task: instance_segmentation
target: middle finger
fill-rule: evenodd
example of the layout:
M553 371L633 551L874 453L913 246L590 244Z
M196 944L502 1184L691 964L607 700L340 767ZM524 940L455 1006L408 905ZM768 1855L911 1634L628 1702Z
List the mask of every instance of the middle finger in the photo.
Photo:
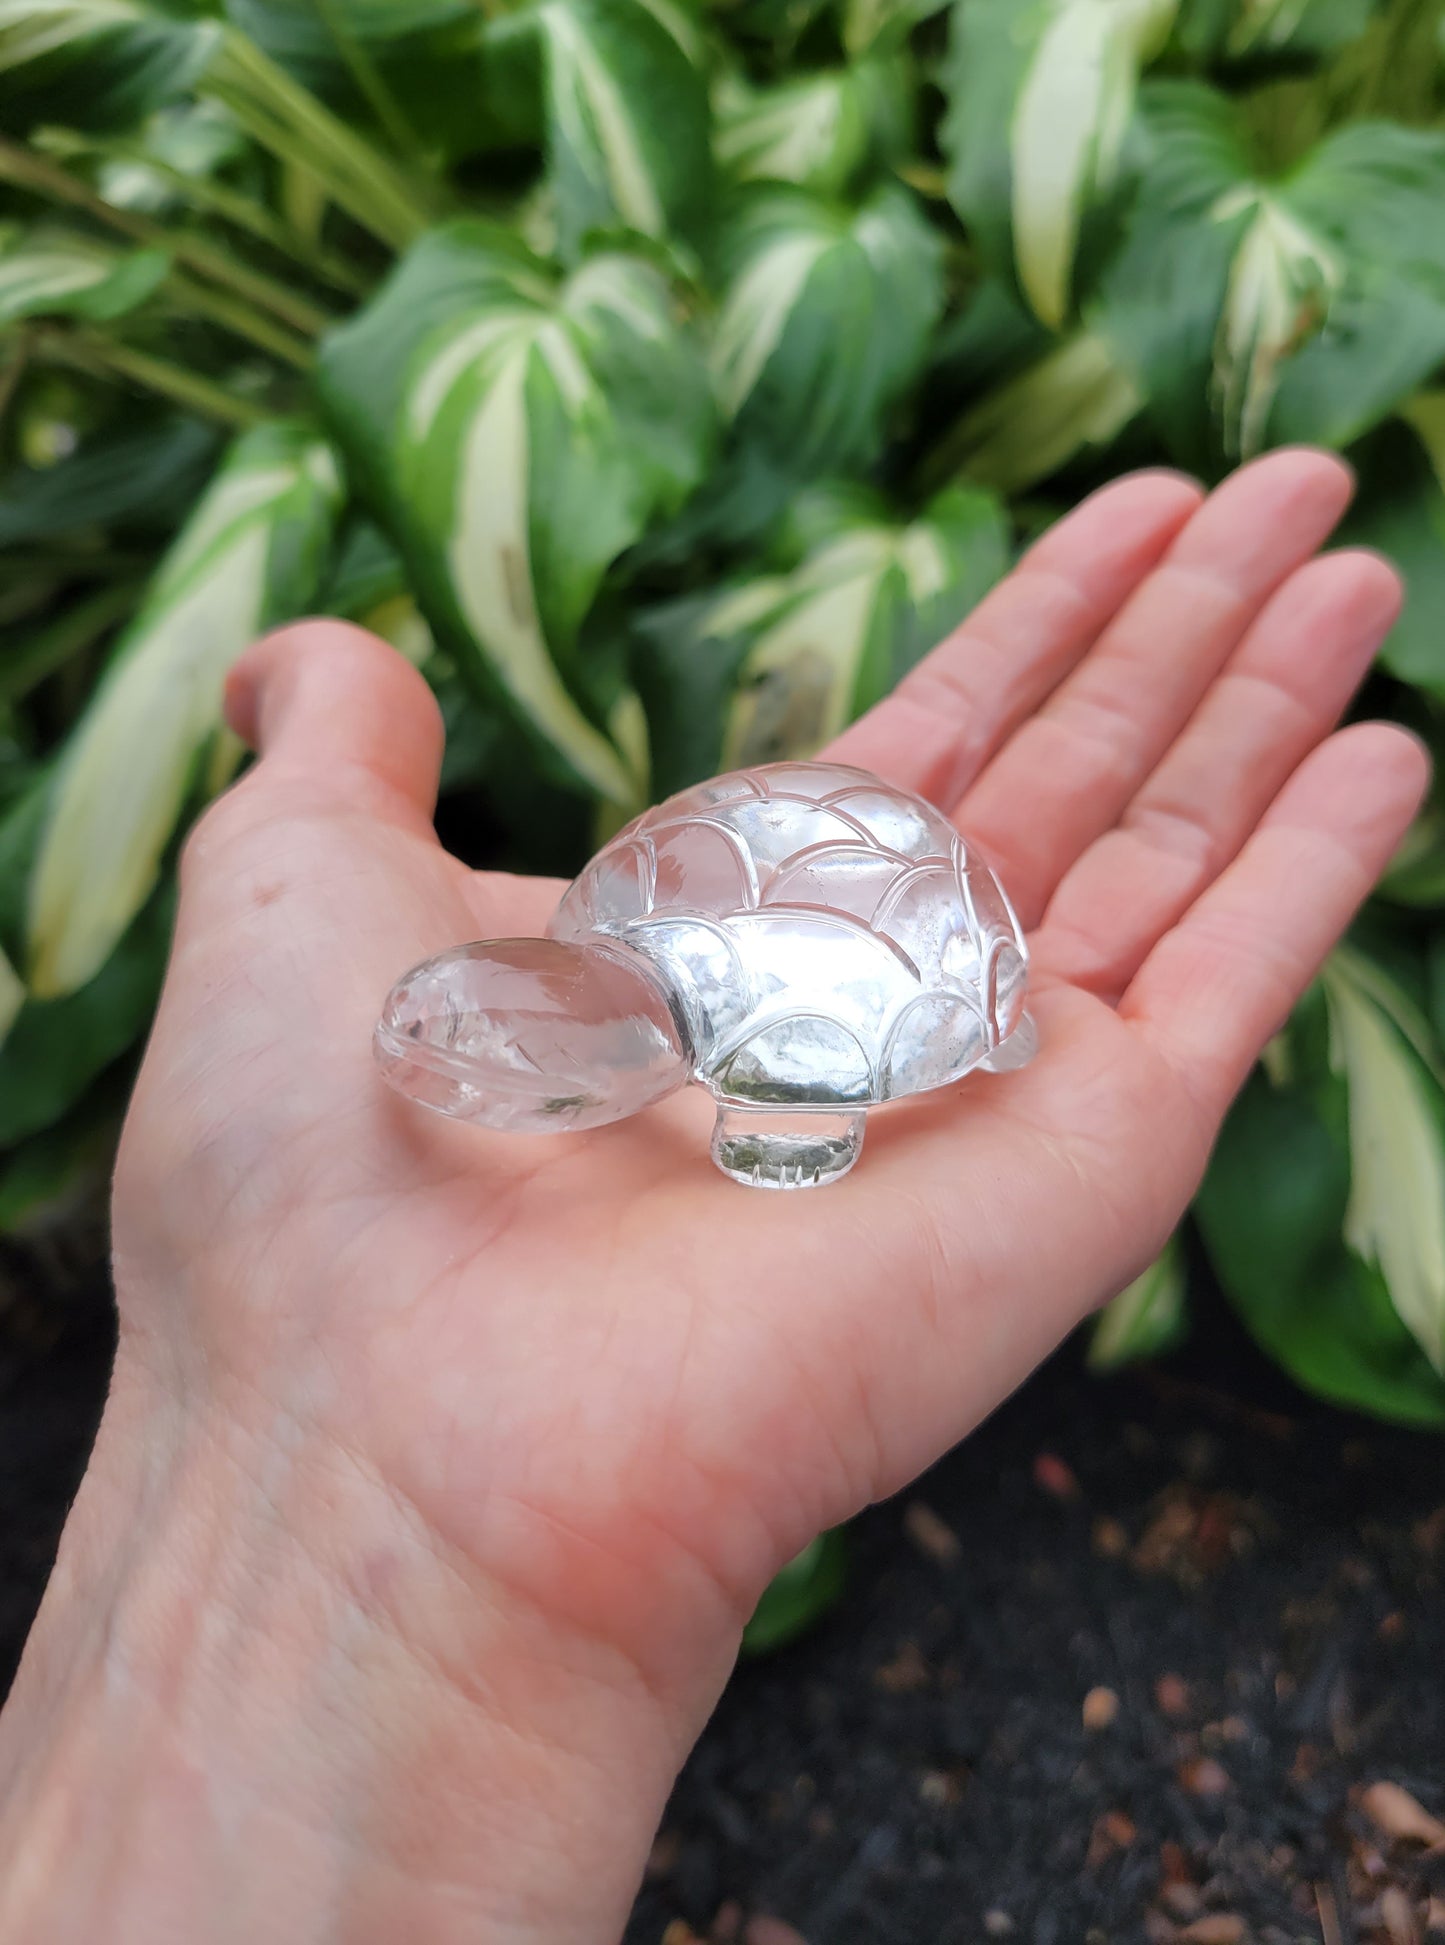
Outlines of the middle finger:
M1251 463L1220 486L1188 522L1158 569L1149 576L1078 668L994 758L957 807L956 821L996 864L1026 928L1035 926L1066 868L1116 821L1183 726L1273 590L1325 540L1347 505L1353 480L1343 463L1321 452L1286 449Z

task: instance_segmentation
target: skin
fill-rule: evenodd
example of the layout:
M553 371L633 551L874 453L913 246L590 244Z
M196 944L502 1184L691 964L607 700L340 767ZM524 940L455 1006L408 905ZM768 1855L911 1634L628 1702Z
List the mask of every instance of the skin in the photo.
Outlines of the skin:
M1329 456L1290 450L1253 463L1211 495L1167 472L1125 478L1076 510L833 754L933 796L994 859L1033 937L1037 1061L874 1116L860 1168L817 1195L747 1195L707 1163L711 1103L695 1089L615 1128L543 1141L493 1135L425 1114L383 1088L367 1049L379 1002L401 969L461 939L539 932L560 888L466 869L440 850L430 825L442 730L423 680L384 645L336 622L303 622L256 645L232 675L227 713L261 760L204 818L186 847L175 955L119 1156L113 1218L121 1348L101 1436L0 1733L0 1940L608 1940L618 1936L672 1778L725 1681L745 1618L770 1575L817 1532L903 1484L979 1421L1085 1315L1147 1264L1185 1208L1230 1099L1393 853L1427 786L1427 759L1406 733L1377 723L1330 734L1399 606L1392 570L1363 552L1314 557L1349 499L1349 473Z

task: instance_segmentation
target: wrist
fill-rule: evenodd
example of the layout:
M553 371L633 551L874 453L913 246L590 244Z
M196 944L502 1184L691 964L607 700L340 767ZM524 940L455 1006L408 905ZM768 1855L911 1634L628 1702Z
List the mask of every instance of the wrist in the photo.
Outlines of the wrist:
M617 1936L687 1736L637 1673L442 1548L420 1520L350 1457L311 1434L257 1436L233 1415L200 1418L155 1394L123 1354L91 1468L71 1513L54 1576L0 1728L0 1938L124 1939L154 1936L391 1939L414 1927L429 1939L609 1940Z

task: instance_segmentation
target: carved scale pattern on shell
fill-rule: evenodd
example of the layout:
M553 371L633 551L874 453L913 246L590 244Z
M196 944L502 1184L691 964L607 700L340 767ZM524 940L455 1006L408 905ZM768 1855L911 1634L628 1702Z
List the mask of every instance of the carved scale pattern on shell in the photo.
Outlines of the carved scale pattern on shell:
M680 793L636 820L603 849L568 890L550 927L553 938L579 943L609 937L646 955L664 975L693 1051L697 1076L724 1102L868 1105L948 1084L989 1058L1021 1018L1028 956L1016 919L995 877L939 811L861 771L826 764L777 764L728 775Z

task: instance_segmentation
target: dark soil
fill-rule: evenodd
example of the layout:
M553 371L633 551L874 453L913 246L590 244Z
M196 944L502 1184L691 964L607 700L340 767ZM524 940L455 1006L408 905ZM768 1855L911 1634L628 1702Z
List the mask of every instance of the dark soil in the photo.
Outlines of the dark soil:
M1193 1346L1167 1368L1100 1382L1067 1350L912 1491L857 1522L846 1598L806 1641L740 1670L679 1783L627 1936L629 1945L688 1945L694 1934L727 1945L982 1945L1091 1945L1176 1939L1183 1945L1434 1945L1445 1938L1445 1827L1432 1848L1429 1815L1445 1819L1445 1441L1377 1426L1301 1398L1261 1361L1214 1304ZM100 1405L110 1347L103 1309L79 1306L44 1337L0 1329L0 1661L9 1677ZM1402 1834L1411 1799L1426 1814L1415 1837Z
M688 1945L689 1933L762 1945L905 1945L1085 1945L1178 1938L1190 1945L1366 1945L1445 1941L1445 1855L1391 1839L1370 1820L1399 1805L1366 1789L1386 1779L1445 1819L1445 1440L1381 1427L1304 1399L1265 1364L1214 1304L1203 1328L1168 1370L1096 1381L1067 1350L908 1494L867 1514L852 1530L852 1578L843 1604L804 1642L739 1671L677 1787L628 1936L629 1945Z

